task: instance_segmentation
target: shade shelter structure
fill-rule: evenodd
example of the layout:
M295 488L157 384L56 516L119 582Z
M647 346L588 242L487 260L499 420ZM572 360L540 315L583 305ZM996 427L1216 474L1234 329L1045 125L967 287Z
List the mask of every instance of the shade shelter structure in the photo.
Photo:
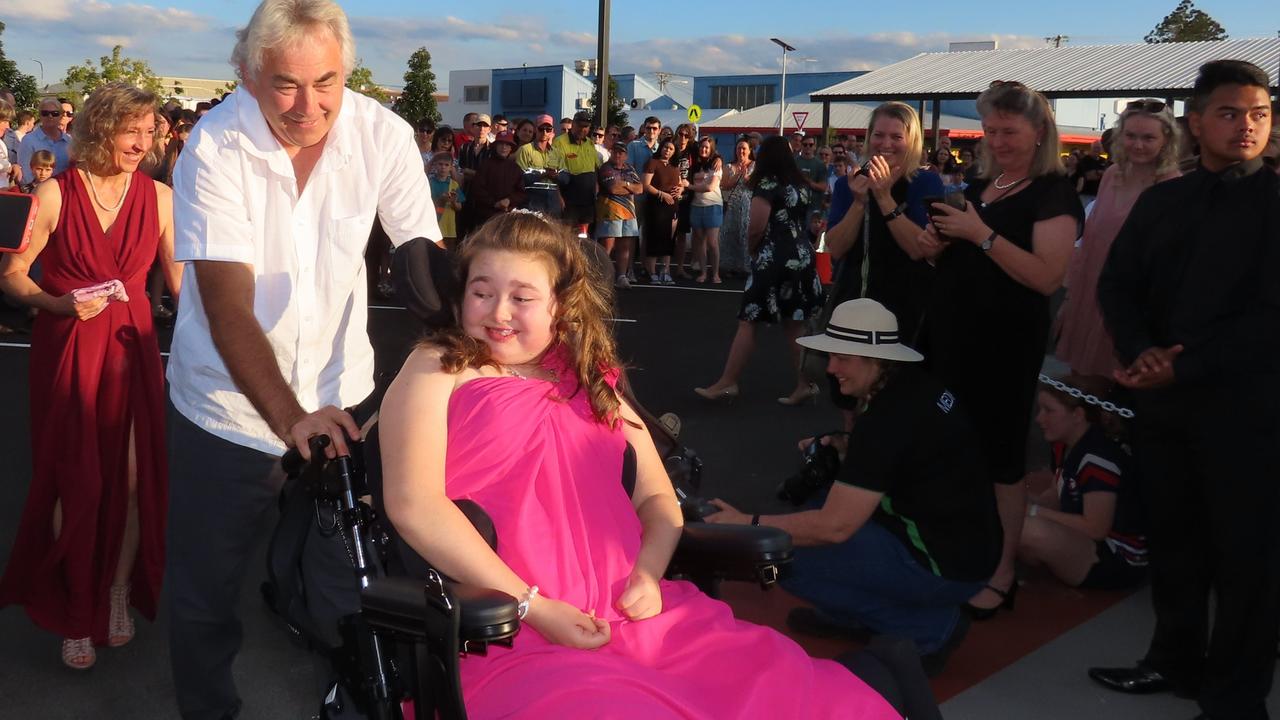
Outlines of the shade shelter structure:
M940 120L940 100L974 99L995 80L1019 81L1053 99L1064 98L1156 97L1171 100L1189 97L1200 65L1213 60L1236 59L1249 61L1268 72L1274 94L1280 75L1280 37L1196 42L1048 47L1043 48L924 53L810 94L810 101L821 104L823 129L829 127L832 102L881 102L889 100L918 103L922 117L925 102L932 102L932 135L936 138Z

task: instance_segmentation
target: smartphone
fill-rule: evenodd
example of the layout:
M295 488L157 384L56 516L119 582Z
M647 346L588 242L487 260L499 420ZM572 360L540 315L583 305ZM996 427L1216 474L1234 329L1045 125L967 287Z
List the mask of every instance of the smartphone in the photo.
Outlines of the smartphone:
M25 251L29 242L36 217L38 204L35 196L0 190L0 252L13 253L20 253Z
M931 219L941 212L934 207L935 203L948 205L958 210L965 211L967 208L967 202L962 191L947 192L943 195L935 195L925 196L922 200L927 213Z

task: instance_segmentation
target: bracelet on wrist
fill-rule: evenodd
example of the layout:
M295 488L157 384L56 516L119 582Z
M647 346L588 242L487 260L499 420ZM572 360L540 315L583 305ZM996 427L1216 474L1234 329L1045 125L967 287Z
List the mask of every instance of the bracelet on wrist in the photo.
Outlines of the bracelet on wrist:
M755 513L751 518L751 523L750 521L751 526L760 526L760 520L761 516L759 513Z
M534 585L528 589L520 599L517 606L517 611L518 619L523 621L528 614L531 602L538 596L539 592L538 586Z

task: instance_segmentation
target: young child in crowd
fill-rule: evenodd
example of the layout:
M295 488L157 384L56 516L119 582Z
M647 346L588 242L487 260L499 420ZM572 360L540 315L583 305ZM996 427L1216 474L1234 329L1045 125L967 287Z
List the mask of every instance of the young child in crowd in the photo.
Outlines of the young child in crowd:
M1043 565L1068 586L1119 590L1139 584L1145 577L1147 554L1136 479L1130 472L1134 464L1128 451L1112 438L1107 426L1118 427L1101 409L1050 385L1042 385L1038 395L1037 423L1052 446L1053 483L1037 497L1032 497L1020 540L1019 559L1030 565ZM1102 378L1069 375L1060 382L1105 400L1107 384Z
M442 235L442 243L446 249L457 249L456 213L461 210L465 196L453 174L454 161L451 154L443 151L433 155L429 167L429 182L438 222Z
M55 155L48 150L41 149L33 152L31 157L30 164L33 176L28 183L21 186L21 191L30 194L35 192L35 188L52 177L56 161Z

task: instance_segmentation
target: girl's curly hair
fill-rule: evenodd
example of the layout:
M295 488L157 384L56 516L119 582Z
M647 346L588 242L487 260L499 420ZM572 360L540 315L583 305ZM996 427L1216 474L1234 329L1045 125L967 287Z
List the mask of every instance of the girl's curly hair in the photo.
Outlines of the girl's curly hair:
M557 306L553 347L560 344L566 351L566 362L577 380L577 391L587 392L595 421L615 427L620 419L620 400L610 381L613 370L620 367L615 341L607 319L613 307L612 288L592 265L576 237L565 227L531 212L512 212L495 216L467 237L459 249L456 261L460 280L454 301L459 323L433 333L426 342L441 349L441 366L447 372L456 373L467 367L498 366L484 341L467 335L460 324L460 309L471 264L479 254L488 251L505 251L536 258L548 268Z

